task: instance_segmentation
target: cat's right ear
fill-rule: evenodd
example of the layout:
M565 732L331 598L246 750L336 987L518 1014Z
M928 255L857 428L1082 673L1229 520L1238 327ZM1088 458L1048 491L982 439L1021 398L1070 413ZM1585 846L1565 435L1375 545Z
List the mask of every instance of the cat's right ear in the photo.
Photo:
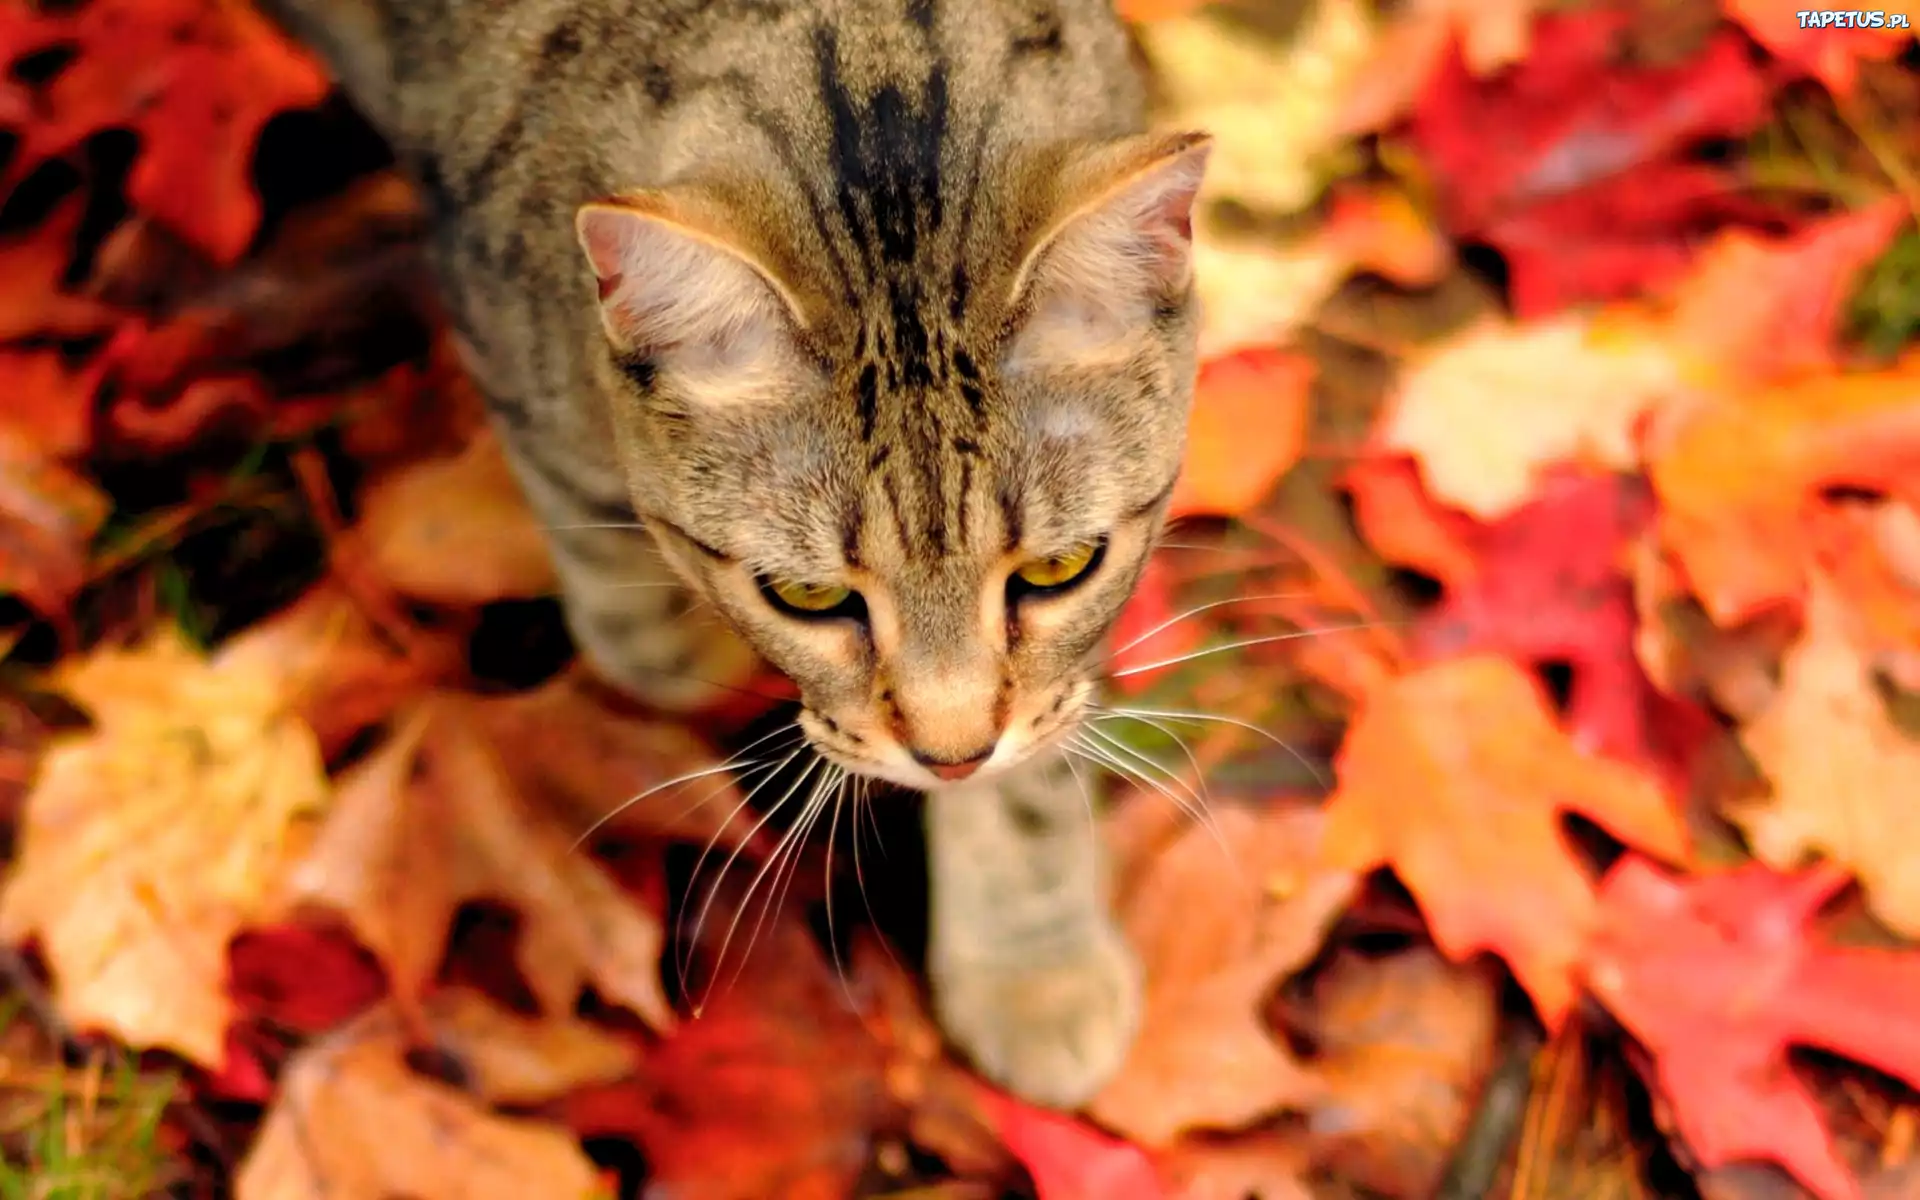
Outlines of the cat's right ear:
M771 368L788 348L793 331L804 326L799 304L771 270L715 221L655 193L586 204L576 213L577 236L597 279L604 329L618 354L647 359L656 371L670 372L714 400L743 400L771 383Z

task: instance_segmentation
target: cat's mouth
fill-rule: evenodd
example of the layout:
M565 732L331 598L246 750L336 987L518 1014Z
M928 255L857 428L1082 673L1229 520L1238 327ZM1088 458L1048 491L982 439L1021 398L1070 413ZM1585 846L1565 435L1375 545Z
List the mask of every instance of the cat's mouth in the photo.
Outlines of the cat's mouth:
M831 764L851 774L926 793L972 787L991 782L1067 743L1081 722L1095 685L1090 679L1065 684L1017 710L988 753L975 762L960 764L930 762L913 754L896 739L877 733L862 734L808 707L803 707L795 720L811 747Z

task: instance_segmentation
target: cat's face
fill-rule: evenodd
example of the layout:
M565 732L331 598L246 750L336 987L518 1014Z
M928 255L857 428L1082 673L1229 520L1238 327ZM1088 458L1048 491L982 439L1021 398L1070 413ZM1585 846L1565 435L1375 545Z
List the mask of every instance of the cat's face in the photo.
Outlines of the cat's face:
M1195 360L1188 213L1206 161L1204 139L1159 137L1110 144L1064 165L1044 216L999 272L983 268L985 298L955 303L952 273L910 261L878 274L866 303L806 294L704 213L632 202L583 210L582 238L599 278L613 348L604 377L638 507L668 558L759 652L800 685L805 734L831 760L853 771L919 789L993 774L1070 734L1101 675L1104 641L1150 554L1180 463Z

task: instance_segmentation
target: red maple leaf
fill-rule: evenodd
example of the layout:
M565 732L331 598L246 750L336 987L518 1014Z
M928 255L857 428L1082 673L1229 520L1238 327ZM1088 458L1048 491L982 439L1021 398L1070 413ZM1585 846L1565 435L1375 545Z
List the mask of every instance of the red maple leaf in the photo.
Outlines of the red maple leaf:
M1920 1085L1920 1012L1911 1001L1920 991L1920 953L1823 945L1809 936L1809 924L1822 904L1847 883L1843 873L1829 869L1789 877L1755 865L1696 879L1678 880L1636 855L1617 863L1599 888L1600 920L1583 968L1589 988L1646 1048L1680 1134L1703 1165L1716 1166L1745 1159L1778 1162L1823 1200L1855 1200L1861 1192L1822 1125L1815 1099L1789 1069L1789 1046L1821 1048Z
M1732 175L1688 156L1700 143L1747 133L1765 118L1769 85L1752 63L1744 40L1732 30L1717 35L1690 61L1673 67L1625 67L1613 61L1628 15L1615 10L1558 14L1538 20L1532 53L1513 69L1488 80L1474 78L1456 47L1427 86L1411 120L1411 139L1437 176L1448 226L1459 236L1492 244L1509 262L1513 308L1526 318L1581 300L1618 298L1671 279L1686 268L1699 235L1732 222L1774 223L1772 211L1745 197Z
M277 111L317 104L329 90L327 75L246 5L207 0L92 0L76 7L10 5L0 12L0 59L12 64L44 52L71 54L70 60L38 87L10 75L0 82L0 118L21 139L12 172L0 184L9 187L43 161L69 152L96 132L130 127L140 134L143 148L126 183L132 203L224 265L241 257L251 241L262 213L250 179L252 152L261 127Z
M1629 542L1653 518L1653 501L1644 486L1623 477L1561 471L1547 477L1534 500L1501 521L1486 526L1458 517L1477 569L1469 578L1445 589L1441 602L1421 616L1408 642L1414 657L1427 660L1493 651L1534 666L1563 665L1571 673L1565 728L1586 746L1623 760L1658 764L1681 775L1688 756L1709 724L1705 713L1656 691L1632 650L1637 619L1631 586L1622 566Z

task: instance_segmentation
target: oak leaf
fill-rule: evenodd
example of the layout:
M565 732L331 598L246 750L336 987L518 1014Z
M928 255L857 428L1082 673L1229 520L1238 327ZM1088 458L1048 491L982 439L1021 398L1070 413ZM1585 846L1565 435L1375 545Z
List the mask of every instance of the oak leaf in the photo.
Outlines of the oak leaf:
M1824 1200L1857 1200L1859 1189L1822 1127L1819 1105L1790 1069L1787 1051L1795 1046L1825 1050L1920 1085L1920 1013L1910 999L1920 992L1920 955L1911 952L1825 945L1808 928L1819 907L1847 882L1838 871L1826 870L1789 878L1755 865L1693 879L1675 879L1637 855L1628 855L1614 866L1600 887L1600 920L1586 955L1585 976L1590 990L1651 1055L1655 1085L1664 1094L1681 1137L1701 1164L1712 1167L1743 1160L1776 1162Z
M67 604L85 583L89 546L110 513L110 500L90 482L46 455L40 447L0 419L0 596L15 595L42 616L64 621Z
M276 111L318 104L330 88L325 72L273 30L251 6L207 0L93 0L85 5L48 7L13 5L0 12L0 42L14 62L54 47L71 49L74 57L24 103L35 118L19 123L11 183L42 162L69 152L102 129L136 127L143 145L126 183L133 206L153 216L226 265L238 259L250 244L262 212L250 178L254 143L261 128ZM29 88L16 76L0 84L0 112Z
M374 481L360 494L361 519L355 531L379 574L400 593L434 603L476 606L498 600L552 595L557 586L546 535L527 506L493 437L482 431L453 456L413 464Z
M303 1050L292 1060L254 1146L234 1177L237 1200L312 1200L340 1196L409 1196L424 1200L517 1200L530 1195L576 1200L605 1195L596 1170L574 1138L560 1127L495 1114L491 1104L524 1106L551 1100L575 1088L622 1075L633 1067L634 1052L619 1041L572 1021L534 1022L505 1012L467 992L451 992L437 996L427 1015L433 1057L449 1065L464 1087L419 1073L414 1066L419 1048L410 1044L411 1025L395 1008L378 1008Z
M1238 515L1256 505L1299 458L1306 438L1315 362L1308 356L1293 352L1271 349L1245 351L1203 363L1196 381L1184 465L1168 510L1170 519L1196 515Z
M1685 830L1656 783L1636 768L1581 750L1556 726L1541 690L1521 669L1502 657L1474 656L1431 664L1397 678L1365 699L1336 758L1338 786L1328 803L1323 851L1330 866L1356 871L1389 864L1417 899L1440 949L1457 962L1484 948L1504 958L1550 1028L1558 1028L1574 998L1573 968L1595 916L1591 879L1558 828L1562 811L1589 817L1628 844L1677 861L1688 854Z
M1351 897L1358 882L1350 872L1321 869L1316 859L1322 822L1318 809L1276 803L1257 810L1215 805L1209 825L1190 827L1144 863L1125 866L1130 881L1117 902L1118 916L1147 973L1142 1029L1119 1073L1087 1106L1094 1119L1145 1146L1166 1146L1187 1130L1242 1128L1285 1108L1299 1108L1318 1095L1318 1082L1262 1020L1262 1004L1280 980L1314 958L1327 929Z
M1814 377L1760 391L1718 394L1674 410L1652 426L1647 435L1648 472L1661 503L1659 527L1662 542L1683 569L1703 607L1718 625L1733 627L1769 607L1798 601L1811 555L1805 508L1816 491L1841 485L1873 490L1897 489L1920 472L1920 353L1883 371Z
M1920 743L1892 724L1863 655L1849 635L1846 607L1831 582L1817 577L1810 585L1805 608L1805 633L1781 665L1780 688L1773 700L1741 733L1741 740L1772 785L1771 800L1736 805L1728 814L1745 829L1756 856L1776 869L1792 869L1814 852L1826 855L1856 873L1875 917L1907 937L1920 936L1920 843L1912 836L1914 780L1920 779Z
M1414 454L1429 492L1437 499L1485 521L1503 516L1524 503L1547 468L1557 464L1579 464L1629 470L1639 462L1634 430L1643 413L1687 390L1680 368L1666 347L1640 330L1571 314L1526 325L1487 319L1427 351L1411 365L1381 418L1377 436L1383 449Z
M606 1000L628 1006L657 1029L674 1023L658 974L664 935L657 916L626 894L610 874L578 849L552 813L518 792L500 751L489 743L458 697L429 696L400 719L394 738L340 782L333 811L288 879L284 903L334 911L386 963L397 999L416 1000L435 974L455 912L469 900L492 899L515 904L523 917L520 950L522 972L547 1013L572 1011L582 986L591 982Z
M61 669L54 683L93 715L92 731L57 739L47 752L23 813L20 852L0 898L0 938L37 939L48 961L60 1010L78 1027L105 1030L133 1047L166 1047L203 1066L219 1066L232 1005L224 989L229 939L264 910L266 895L281 873L293 824L326 806L328 790L316 739L289 702L293 679L226 652L205 659L173 629L163 629L137 649L101 651Z
M1667 300L1667 337L1678 348L1727 378L1765 381L1781 375L1838 370L1833 344L1860 271L1880 255L1911 215L1904 200L1890 197L1856 210L1812 225L1787 238L1766 238L1747 230L1727 230L1701 251L1695 265Z

